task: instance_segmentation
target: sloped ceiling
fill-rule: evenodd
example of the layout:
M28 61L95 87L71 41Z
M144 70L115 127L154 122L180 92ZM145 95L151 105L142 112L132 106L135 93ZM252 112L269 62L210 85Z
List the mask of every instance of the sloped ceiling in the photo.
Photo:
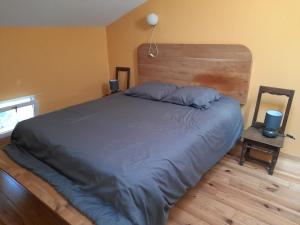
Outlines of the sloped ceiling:
M104 26L108 25L133 9L145 2L147 0L0 0L0 26L83 26L91 26L95 25Z

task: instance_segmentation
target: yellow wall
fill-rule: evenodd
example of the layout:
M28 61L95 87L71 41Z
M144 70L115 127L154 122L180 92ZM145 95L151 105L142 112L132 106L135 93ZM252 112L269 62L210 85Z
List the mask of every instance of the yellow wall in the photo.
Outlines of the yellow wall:
M106 32L105 28L0 28L0 100L10 99L22 96L32 95L36 95L39 104L40 112L44 113L97 98L101 96L103 92L103 88L106 84L109 76L108 65L107 47Z
M299 138L295 141L286 139L284 151L291 154L300 155L300 129L299 125L300 105L300 65L299 61L300 45L300 0L294 0L185 0L150 0L111 25L107 29L110 68L112 74L116 65L123 66L131 66L136 77L136 48L142 43L147 42L150 35L150 27L145 24L145 18L147 14L153 11L159 15L160 20L156 35L156 40L161 43L225 43L244 44L251 49L253 56L253 65L250 91L247 105L243 109L246 120L248 124L253 114L254 106L259 85L267 85L295 89L296 94L288 123L287 132L292 134Z
M150 35L150 27L146 25L145 20L146 15L153 11L159 14L160 21L155 37L158 42L165 43L225 43L244 44L251 49L253 56L253 65L250 91L247 105L243 109L245 119L248 125L253 114L254 106L259 85L268 85L296 89L296 94L288 124L287 131L299 138L295 141L287 140L284 151L291 154L300 155L300 131L298 115L300 115L300 97L299 99L300 73L299 53L300 49L300 15L298 11L300 4L300 0L185 0L150 0L106 28L0 28L0 100L29 95L36 95L38 100L41 114L47 112L100 97L106 90L109 71L113 74L115 66L130 66L133 70L134 75L137 76L136 65L136 49L142 43L147 42ZM272 101L276 104L276 98Z

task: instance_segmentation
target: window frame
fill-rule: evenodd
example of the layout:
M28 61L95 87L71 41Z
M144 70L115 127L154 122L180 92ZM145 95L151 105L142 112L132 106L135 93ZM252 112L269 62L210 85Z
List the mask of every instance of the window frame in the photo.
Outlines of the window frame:
M33 107L33 117L35 117L38 113L38 108L36 99L37 98L33 95L29 96L26 96L13 99L8 100L0 101L0 104L5 102L10 103L8 102L20 101L20 100L29 98L31 100L27 102L18 103L2 107L0 105L0 113L3 112L5 112L11 110L16 110L19 108L20 108L32 105ZM0 133L0 139L6 138L10 136L11 135L13 130L2 133Z

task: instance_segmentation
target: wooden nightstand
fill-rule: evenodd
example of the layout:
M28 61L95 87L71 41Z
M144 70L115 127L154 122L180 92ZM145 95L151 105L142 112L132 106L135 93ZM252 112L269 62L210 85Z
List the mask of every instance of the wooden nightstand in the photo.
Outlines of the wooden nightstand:
M279 155L280 150L283 146L284 142L284 134L292 102L294 94L294 90L283 89L270 87L261 86L259 90L256 106L252 123L251 127L245 130L242 135L242 139L243 145L240 160L240 165L244 164L245 160L250 159L258 161L267 165L267 168L269 175L272 175ZM263 128L263 123L257 121L258 113L260 106L261 101L261 97L263 93L268 93L274 95L283 95L288 97L288 101L282 124L279 130L279 135L275 138L270 138L263 136L262 132ZM270 162L261 160L250 156L251 149L253 149L267 153L271 154L272 157Z
M113 95L121 92L122 91L118 91L116 92L115 92L111 93L113 92L105 94L103 97L105 97Z
M244 164L245 160L249 159L258 161L266 165L269 175L272 175L277 161L280 150L283 146L284 142L284 137L281 135L275 138L268 138L262 135L262 128L249 127L242 135L243 142L243 146L240 161L240 165ZM272 156L271 162L264 161L256 158L251 157L250 154L251 149L253 149L267 153L271 154Z

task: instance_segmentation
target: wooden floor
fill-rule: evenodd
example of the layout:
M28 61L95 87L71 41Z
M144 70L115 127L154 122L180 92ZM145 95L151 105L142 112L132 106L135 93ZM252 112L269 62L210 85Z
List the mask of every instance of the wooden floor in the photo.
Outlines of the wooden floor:
M40 200L34 195L17 182L10 176L6 173L0 170L0 225L40 225L44 224L51 225L67 225L69 224L49 207Z
M260 225L300 225L300 159L295 159L287 155L281 155L273 176L269 176L263 167L247 161L243 167L239 166L237 157L234 154L228 155L213 168L196 187L191 190L172 208L169 220L168 225ZM51 187L45 182L30 172L22 168L10 160L3 151L0 151L0 168L6 171L68 222L75 225L90 225L92 223L75 209Z

